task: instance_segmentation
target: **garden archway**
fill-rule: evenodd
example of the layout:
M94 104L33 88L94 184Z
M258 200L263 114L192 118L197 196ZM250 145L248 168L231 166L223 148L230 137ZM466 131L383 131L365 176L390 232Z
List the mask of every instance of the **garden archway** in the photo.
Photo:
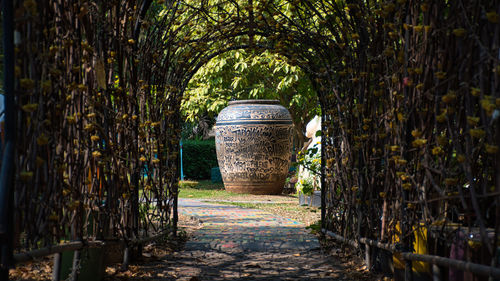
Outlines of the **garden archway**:
M300 65L309 76L319 96L324 119L322 155L323 194L322 225L349 238L367 237L380 241L400 241L404 249L410 250L415 226L429 231L450 222L476 229L481 242L492 256L496 245L487 239L491 233L498 237L500 211L498 153L498 35L498 6L496 1L470 1L466 3L428 3L424 1L306 1L194 1L49 1L41 3L29 1L14 1L14 20L16 60L7 66L7 72L16 74L13 95L19 107L11 124L18 125L14 184L1 187L14 195L15 217L19 247L29 248L60 242L63 238L80 239L94 235L99 239L118 236L131 244L140 237L176 226L176 209L179 102L189 80L199 67L218 54L228 50L243 48L269 48L287 57L292 65ZM451 232L438 232L438 237L446 237Z

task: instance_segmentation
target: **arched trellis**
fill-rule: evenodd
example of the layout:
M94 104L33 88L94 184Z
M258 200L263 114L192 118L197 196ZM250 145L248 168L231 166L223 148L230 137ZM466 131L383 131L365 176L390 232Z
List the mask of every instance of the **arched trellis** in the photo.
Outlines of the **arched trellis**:
M451 3L416 1L375 2L353 1L298 1L194 1L53 1L15 1L17 34L16 97L21 110L18 114L19 138L15 193L17 232L26 248L54 243L65 237L73 239L120 237L130 241L176 224L177 164L179 105L183 90L198 67L221 52L239 48L268 48L286 56L291 64L300 65L309 76L319 96L323 113L322 179L323 185L322 227L354 239L365 237L385 242L399 242L409 252L417 228L430 232L437 245L449 246L444 240L465 229L481 238L472 241L482 243L485 253L494 256L499 229L499 182L497 178L498 122L496 115L498 84L498 36L488 36L498 33L498 3L494 1L475 1Z

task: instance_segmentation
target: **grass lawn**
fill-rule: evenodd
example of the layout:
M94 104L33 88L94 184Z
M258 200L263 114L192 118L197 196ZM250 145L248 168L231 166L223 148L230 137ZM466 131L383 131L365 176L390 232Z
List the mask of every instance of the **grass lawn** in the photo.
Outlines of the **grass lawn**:
M212 203L231 205L237 206L245 208L258 209L266 211L273 214L292 219L299 221L307 225L313 224L319 221L321 216L321 212L319 208L315 207L301 206L297 203L277 203L271 204L238 202L216 201Z
M213 183L209 180L195 181L185 180L179 182L179 198L207 199L216 200L248 201L255 201L284 202L297 201L297 194L287 195L258 195L234 193L226 191L222 183Z
M239 194L232 193L225 191L224 187L222 183L213 183L209 180L197 181L190 181L186 180L179 182L179 198L186 198L209 199L221 199L228 198L234 196L239 196Z
M239 194L225 191L224 187L222 183L213 183L209 180L199 181L186 181L179 182L179 198L206 199L210 199L211 203L232 205L246 208L259 209L281 216L300 221L308 225L316 223L320 218L320 212L319 208L304 206L299 206L296 194L290 195L261 195Z

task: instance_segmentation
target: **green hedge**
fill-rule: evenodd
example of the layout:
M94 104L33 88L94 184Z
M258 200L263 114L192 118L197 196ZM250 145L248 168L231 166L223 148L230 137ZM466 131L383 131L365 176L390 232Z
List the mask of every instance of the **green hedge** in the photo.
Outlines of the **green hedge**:
M183 169L185 178L190 179L210 179L211 173L211 168L218 166L216 154L215 143L215 139L210 139L208 140L187 140L183 141Z

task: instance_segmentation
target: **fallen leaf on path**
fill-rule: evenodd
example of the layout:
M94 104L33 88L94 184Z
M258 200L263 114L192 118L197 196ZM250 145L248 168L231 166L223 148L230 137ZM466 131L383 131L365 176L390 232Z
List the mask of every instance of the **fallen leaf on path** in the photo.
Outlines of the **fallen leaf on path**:
M142 253L142 256L145 257L149 258L153 256L152 255L151 253Z

